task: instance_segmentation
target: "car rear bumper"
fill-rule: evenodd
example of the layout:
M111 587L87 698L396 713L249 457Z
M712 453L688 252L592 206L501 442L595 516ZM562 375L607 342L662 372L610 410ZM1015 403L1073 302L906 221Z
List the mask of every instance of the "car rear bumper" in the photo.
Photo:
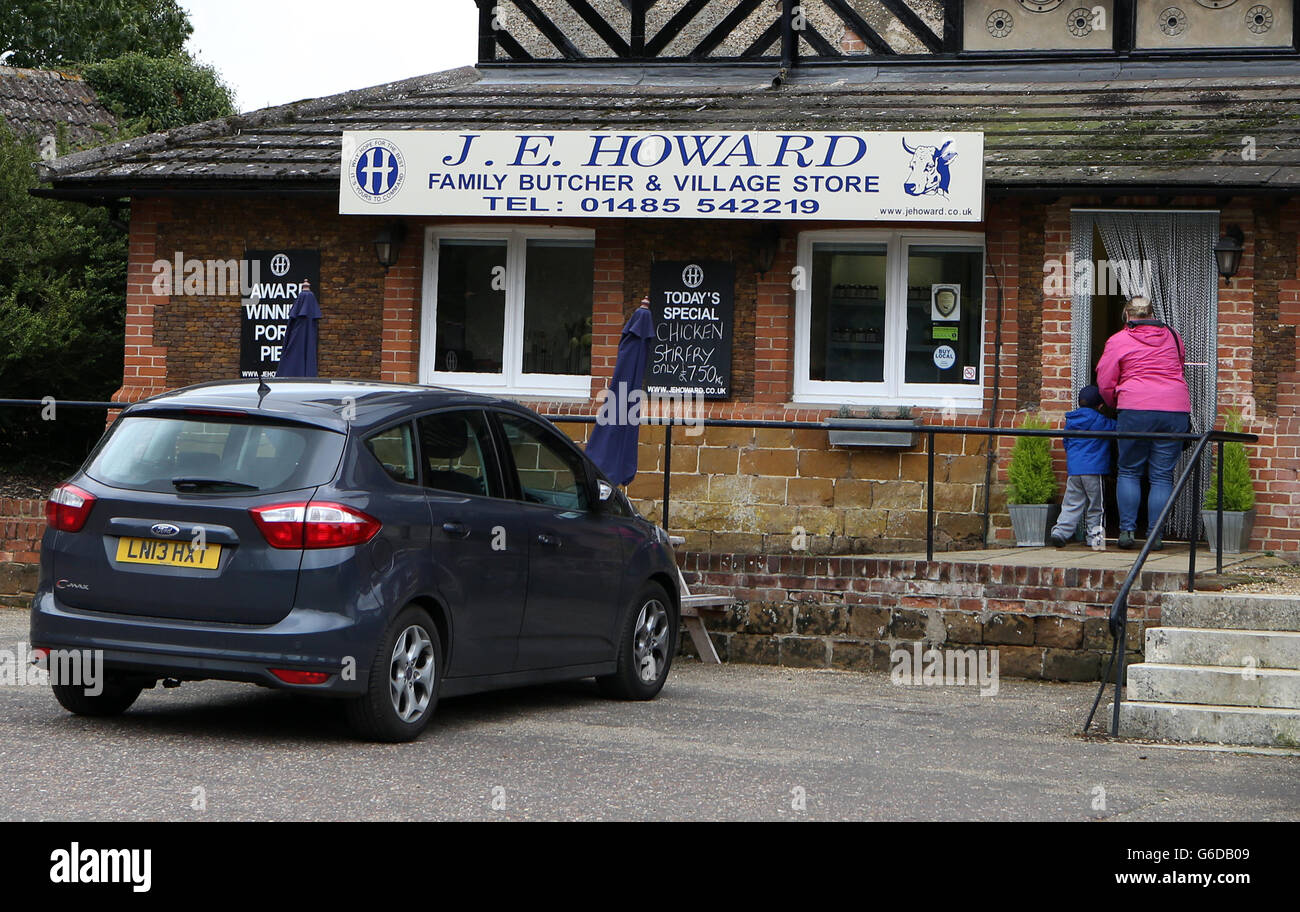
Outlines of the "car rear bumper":
M379 612L368 612L356 618L336 613L296 608L274 626L254 626L178 620L96 612L63 606L50 590L36 594L31 611L31 643L34 648L102 651L105 669L183 680L223 680L247 682L306 693L345 696L364 693L368 664L384 622ZM329 679L321 685L287 684L270 673L272 668L329 673Z

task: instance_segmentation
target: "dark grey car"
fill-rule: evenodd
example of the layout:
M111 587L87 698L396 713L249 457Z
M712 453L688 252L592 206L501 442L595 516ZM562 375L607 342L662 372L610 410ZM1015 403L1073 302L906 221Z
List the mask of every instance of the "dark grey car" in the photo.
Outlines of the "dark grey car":
M447 389L350 381L271 381L269 394L250 381L204 384L139 402L124 410L79 472L51 495L30 628L34 649L102 650L106 684L98 695L68 683L54 685L57 698L70 711L94 715L120 714L146 686L202 679L235 680L342 698L357 733L378 740L410 740L428 724L438 697L594 675L605 693L624 699L652 699L663 686L676 648L679 615L677 572L666 534L642 518L566 436L530 410L504 400Z

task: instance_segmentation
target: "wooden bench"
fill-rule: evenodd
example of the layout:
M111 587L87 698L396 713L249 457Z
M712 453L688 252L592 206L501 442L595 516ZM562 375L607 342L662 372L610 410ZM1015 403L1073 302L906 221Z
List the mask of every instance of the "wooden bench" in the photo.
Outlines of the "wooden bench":
M695 594L691 592L679 567L677 571L682 620L703 663L721 664L705 625L705 617L720 617L727 607L735 602L734 598L727 595L707 593ZM670 541L675 548L684 543L684 538L677 536L670 536Z

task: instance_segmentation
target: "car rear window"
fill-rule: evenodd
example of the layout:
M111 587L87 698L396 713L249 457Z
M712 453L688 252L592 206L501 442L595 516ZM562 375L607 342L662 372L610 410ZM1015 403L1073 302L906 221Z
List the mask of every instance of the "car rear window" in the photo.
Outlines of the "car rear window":
M346 438L340 433L313 427L257 421L229 421L153 416L129 416L121 418L86 470L91 478L114 487L157 492L177 492L177 480L189 480L188 489L209 493L238 493L287 491L324 484L334 476Z

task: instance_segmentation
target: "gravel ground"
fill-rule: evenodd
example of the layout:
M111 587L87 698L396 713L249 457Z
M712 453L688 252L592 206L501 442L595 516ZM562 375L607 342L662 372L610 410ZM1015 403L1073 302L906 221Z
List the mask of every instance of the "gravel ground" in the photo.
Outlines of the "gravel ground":
M1232 576L1241 580L1224 588L1228 592L1261 594L1300 595L1300 567L1285 565L1287 566L1233 568Z
M1173 749L1077 736L1096 686L1003 680L997 696L981 697L976 687L894 687L888 675L736 665L712 666L682 661L658 700L644 704L603 700L591 681L514 690L444 701L428 732L411 745L364 744L350 739L335 707L245 685L205 683L147 692L127 715L112 719L78 718L61 711L45 686L0 686L0 820L1099 820L1300 821L1300 757ZM0 610L0 649L14 650L26 638L26 613Z

